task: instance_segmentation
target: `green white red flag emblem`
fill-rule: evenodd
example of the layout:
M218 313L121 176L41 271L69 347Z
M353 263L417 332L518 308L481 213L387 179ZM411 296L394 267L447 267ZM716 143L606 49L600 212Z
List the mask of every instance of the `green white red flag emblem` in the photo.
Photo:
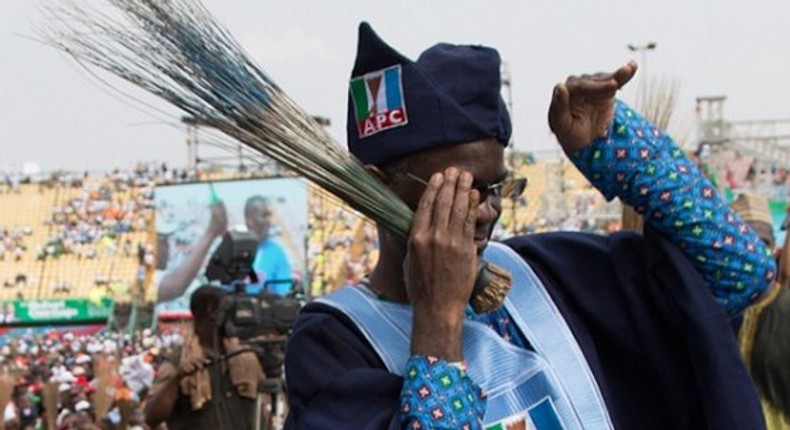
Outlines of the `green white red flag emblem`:
M402 81L402 69L400 65L396 65L384 69L368 73L350 80L350 91L354 103L357 128L360 138L368 137L382 131L396 127L406 125L408 121L403 94Z

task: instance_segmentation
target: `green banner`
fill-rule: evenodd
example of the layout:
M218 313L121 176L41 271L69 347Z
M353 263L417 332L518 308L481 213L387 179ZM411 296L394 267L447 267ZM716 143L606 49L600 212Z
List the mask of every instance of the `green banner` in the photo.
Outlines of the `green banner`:
M23 324L30 323L52 323L57 322L66 323L106 319L110 316L112 300L106 299L96 302L83 299L64 299L60 300L29 300L21 301L17 300L4 302L1 311L2 322Z

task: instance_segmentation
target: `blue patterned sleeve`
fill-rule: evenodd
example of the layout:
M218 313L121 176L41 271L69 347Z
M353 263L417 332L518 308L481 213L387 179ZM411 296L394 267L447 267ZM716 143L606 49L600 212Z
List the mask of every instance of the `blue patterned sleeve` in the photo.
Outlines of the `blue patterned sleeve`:
M486 398L483 392L467 375L462 367L437 358L417 355L408 359L401 397L401 424L403 429L451 429L476 430L482 428L482 420L486 407Z
M614 119L606 137L598 139L571 157L574 163L582 172L609 200L618 197L642 214L646 222L676 243L704 278L717 301L732 315L737 314L754 301L769 287L776 273L776 266L769 250L750 227L731 211L719 196L714 187L668 136L621 101L616 102Z

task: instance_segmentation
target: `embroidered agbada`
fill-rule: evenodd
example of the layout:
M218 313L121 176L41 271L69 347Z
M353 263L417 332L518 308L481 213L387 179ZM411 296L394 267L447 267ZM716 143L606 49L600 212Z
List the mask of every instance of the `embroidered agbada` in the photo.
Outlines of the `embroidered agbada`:
M573 161L607 197L618 196L646 215L646 222L678 245L668 244L650 227L645 238L620 233L609 238L576 234L538 235L510 240L521 254L531 249L541 257L536 260L525 258L536 271L572 329L600 385L617 428L687 428L702 428L719 422L725 428L761 428L761 420L754 413L754 394L735 351L725 317L716 306L710 306L711 291L721 307L734 315L763 291L775 274L775 267L766 249L753 232L721 202L714 190L671 140L620 101L608 134L573 156ZM307 369L308 363L294 353L287 359L286 368L300 376L290 377L292 412L289 423L297 428L328 419L314 400L329 391L339 404L346 394L334 391L325 379ZM291 351L312 350L313 358L323 363L336 357L334 348L324 351L324 339L314 339L317 319L323 326L319 331L328 339L346 338L326 328L348 331L348 320L316 304L308 308L292 341ZM480 317L502 336L518 346L528 347L503 311ZM399 424L397 403L391 411L385 397L373 396L367 383L364 398L383 402L375 412L396 428L409 423L408 418ZM321 368L338 378L362 364L342 352L336 356L352 362ZM444 372L454 376L458 393L474 393L476 386L450 367ZM349 355L363 359L364 367L381 367L380 359L358 351ZM370 410L356 411L348 398L346 408L338 408L337 417L354 410L354 416L369 417ZM715 413L717 402L731 406L733 420L719 419L731 415ZM689 366L690 356L716 364L712 370L700 364ZM546 272L562 280L556 285L542 274L541 264L547 264ZM386 384L394 384L406 394L410 385L386 378ZM409 365L425 366L425 357L411 357ZM365 342L343 340L364 351L370 348ZM474 414L482 400L461 413ZM400 409L415 407L403 396ZM603 364L596 364L601 351L608 351ZM435 425L428 413L420 419ZM359 336L353 328L349 336Z
M765 426L753 386L740 358L726 315L711 297L698 273L676 247L648 228L644 236L620 232L609 237L572 233L541 234L517 238L507 242L535 271L570 328L599 386L615 429L761 429ZM291 412L286 429L400 429L401 392L405 380L387 371L384 364L353 323L338 310L315 302L305 308L289 345L286 367ZM575 262L571 271L568 262Z
M516 348L483 323L470 319L464 322L463 353L467 366L465 370L471 380L479 382L486 395L486 407L482 418L484 428L492 429L519 424L538 430L583 429L611 429L612 425L597 385L569 329L534 272L514 251L500 244L492 243L485 252L486 260L511 272L514 277L513 287L504 304L505 311L512 316L514 324L528 339L531 348ZM383 360L389 372L406 378L404 394L413 381L423 385L416 386L415 397L426 398L431 395L431 388L419 365L408 365L413 313L410 306L378 300L373 292L361 286L345 288L317 301L338 309L351 319ZM401 410L405 415L427 413L446 428L475 428L480 423L458 420L456 412L470 403L461 396L454 396L447 405L436 404L429 407L416 403L423 411ZM437 379L441 390L452 383L452 376L440 374ZM424 427L430 424L416 418L411 422ZM428 367L437 366L439 359L430 359ZM529 309L520 307L517 303L530 303ZM409 401L403 408L412 408Z

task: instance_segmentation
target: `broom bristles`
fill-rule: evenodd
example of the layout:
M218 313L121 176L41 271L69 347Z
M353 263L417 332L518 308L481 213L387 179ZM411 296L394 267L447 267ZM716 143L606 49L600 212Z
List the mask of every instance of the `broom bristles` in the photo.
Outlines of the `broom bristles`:
M673 79L657 81L652 79L649 85L643 80L640 84L637 97L637 107L643 115L664 133L670 133L669 129L675 110L677 95L679 88L679 82ZM622 223L622 230L631 231L642 234L644 227L644 218L632 207L623 203L621 219Z
M49 14L61 28L53 27L43 33L48 43L81 60L103 69L177 106L196 119L198 123L212 127L251 148L276 160L288 168L301 174L401 238L407 238L413 214L408 206L349 153L340 147L318 123L286 95L263 70L254 63L235 40L214 19L199 1L185 0L156 1L150 0L106 0L120 13L117 19L92 9L82 8L72 2L71 8L49 8ZM508 289L489 285L499 292L493 296L503 296Z
M46 42L77 59L101 68L171 103L196 119L199 124L215 128L247 146L272 158L309 179L401 237L407 236L412 216L411 210L374 176L366 171L359 161L333 141L326 131L285 94L264 71L253 62L240 46L198 1L107 0L115 9L115 16L103 12L94 7L82 7L71 1L67 6L46 8L53 26L42 30Z

